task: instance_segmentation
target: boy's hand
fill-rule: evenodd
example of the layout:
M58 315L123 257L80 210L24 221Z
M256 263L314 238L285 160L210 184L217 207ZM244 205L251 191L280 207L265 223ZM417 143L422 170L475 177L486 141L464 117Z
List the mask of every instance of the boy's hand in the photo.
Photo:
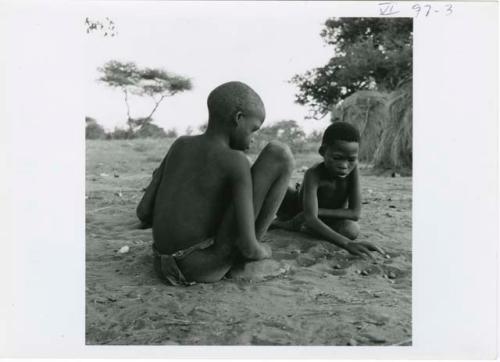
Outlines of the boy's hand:
M367 242L351 242L345 246L345 249L350 253L354 255L362 257L367 256L373 259L373 254L372 256L371 251L375 251L381 254L382 256L387 257L387 254L380 248L374 244Z

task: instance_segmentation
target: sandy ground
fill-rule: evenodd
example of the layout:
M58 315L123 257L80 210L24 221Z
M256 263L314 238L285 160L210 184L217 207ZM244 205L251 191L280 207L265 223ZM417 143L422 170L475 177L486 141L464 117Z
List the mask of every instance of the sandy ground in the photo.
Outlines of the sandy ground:
M214 284L198 284L188 287L174 287L163 284L152 271L151 230L138 230L135 207L150 179L151 173L158 165L169 146L169 141L136 140L132 141L87 141L86 188L86 343L124 345L140 344L233 345L411 345L411 177L362 177L363 204L360 240L375 242L389 252L391 259L378 258L376 263L354 258L329 243L301 234L278 230L270 230L265 237L273 249L273 259L251 263L230 277ZM296 155L298 165L292 182L302 179L301 168L318 160L318 155ZM127 253L117 253L124 246L130 247Z

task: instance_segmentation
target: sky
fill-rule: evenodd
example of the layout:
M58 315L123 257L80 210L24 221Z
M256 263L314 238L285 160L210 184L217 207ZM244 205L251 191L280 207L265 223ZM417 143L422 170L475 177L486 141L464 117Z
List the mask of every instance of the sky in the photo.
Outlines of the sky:
M153 116L154 122L166 130L174 128L181 134L189 127L196 129L207 121L206 98L211 90L224 82L238 80L247 83L260 94L266 107L266 125L285 119L295 119L307 133L317 129L323 130L329 122L328 116L320 120L306 119L310 108L294 103L297 87L288 81L295 75L325 64L333 56L333 50L322 41L320 32L326 19L336 15L330 4L301 2L256 4L252 3L190 3L166 2L144 3L126 2L113 4L107 3L95 4L88 10L88 17L101 21L108 17L114 21L117 33L116 37L104 37L102 33L95 32L85 35L85 97L86 115L94 118L108 130L126 125L126 109L122 93L97 81L99 74L97 68L109 60L132 61L142 67L161 67L167 71L191 78L193 89L165 99ZM152 99L131 96L131 117L140 117L148 114L154 106Z

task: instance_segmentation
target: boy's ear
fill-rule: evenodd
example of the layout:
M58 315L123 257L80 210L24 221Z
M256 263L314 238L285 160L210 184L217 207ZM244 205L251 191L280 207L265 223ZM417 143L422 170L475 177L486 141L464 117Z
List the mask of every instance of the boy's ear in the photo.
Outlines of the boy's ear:
M243 117L243 113L241 111L237 111L234 115L232 119L232 122L234 126L238 126L239 124L239 123Z
M322 156L324 156L325 150L325 146L323 145L321 145L319 149L319 154Z

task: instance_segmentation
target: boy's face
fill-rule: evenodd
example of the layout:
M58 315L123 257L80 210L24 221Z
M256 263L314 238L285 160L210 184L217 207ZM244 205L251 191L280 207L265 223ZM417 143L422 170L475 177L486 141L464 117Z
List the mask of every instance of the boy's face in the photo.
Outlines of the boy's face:
M239 112L236 116L236 126L233 130L231 134L230 140L230 144L231 148L238 150L244 151L249 149L252 139L253 134L260 128L264 120L265 115L263 111L247 112Z
M340 178L344 178L348 176L357 165L359 148L359 142L352 142L337 140L332 145L325 148L323 155L325 166L332 176Z

